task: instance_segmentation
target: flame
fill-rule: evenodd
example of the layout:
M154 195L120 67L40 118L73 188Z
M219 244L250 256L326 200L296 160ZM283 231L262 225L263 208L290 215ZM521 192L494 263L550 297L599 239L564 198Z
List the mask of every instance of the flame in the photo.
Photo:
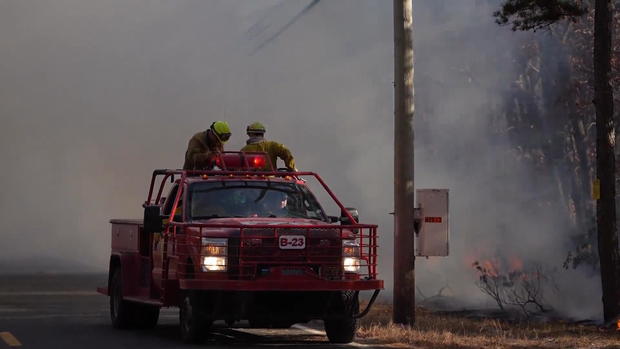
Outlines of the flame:
M510 269L509 271L512 272L519 271L523 270L524 263L523 262L520 258L516 257L512 256L514 257L510 257L509 261Z
M617 321L616 326L617 324L617 331L620 331L620 317Z
M522 259L516 256L512 256L504 258L498 257L483 259L465 256L465 260L472 259L476 261L472 265L478 264L484 271L487 276L494 277L498 277L501 275L511 275L518 276L522 278L527 278L527 274L523 272L525 263Z
M481 264L485 270L486 269L488 275L492 277L496 277L499 276L499 269L498 262L494 260L495 261L490 260L486 260L481 263Z
M481 258L474 255L467 255L463 258L468 262L473 259L474 263L467 263L474 266L478 265L482 269L478 270L487 276L492 277L508 276L512 278L517 277L522 279L526 279L531 276L535 276L534 272L528 273L524 272L525 262L520 257L513 255L514 256L499 257Z

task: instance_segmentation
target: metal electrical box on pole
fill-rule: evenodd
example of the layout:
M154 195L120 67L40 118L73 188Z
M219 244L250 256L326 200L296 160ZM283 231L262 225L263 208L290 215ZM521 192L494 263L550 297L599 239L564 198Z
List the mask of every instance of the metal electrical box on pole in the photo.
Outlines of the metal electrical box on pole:
M415 246L415 255L426 257L449 256L449 237L450 233L449 218L449 189L416 189L416 198L417 206L416 210L418 217L415 218L414 225L416 231Z
M414 112L414 92L413 79L414 75L413 36L413 13L412 0L393 0L394 24L394 83L395 91L394 148L394 207L395 211L394 222L394 258L393 321L398 324L413 325L415 321L415 280L414 265L415 261L414 246L414 138L413 130Z

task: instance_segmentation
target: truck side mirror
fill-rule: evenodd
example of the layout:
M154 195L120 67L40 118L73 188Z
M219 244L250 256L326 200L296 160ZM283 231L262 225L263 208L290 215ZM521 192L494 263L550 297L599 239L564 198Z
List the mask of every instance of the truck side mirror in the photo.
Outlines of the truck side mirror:
M146 233L157 233L163 231L163 220L161 214L161 207L157 205L148 205L144 207L144 228L143 228Z
M345 207L345 208L353 218L355 222L350 222L349 218L347 217L345 212L342 212L341 215L340 220L341 224L346 225L350 225L354 224L359 223L359 214L357 209L352 207Z

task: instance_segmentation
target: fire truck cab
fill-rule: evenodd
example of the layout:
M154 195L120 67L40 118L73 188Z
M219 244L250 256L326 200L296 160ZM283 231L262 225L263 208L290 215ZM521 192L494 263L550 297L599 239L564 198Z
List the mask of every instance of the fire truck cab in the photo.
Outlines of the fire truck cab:
M323 319L328 340L335 343L347 343L353 340L357 326L357 319L366 313L384 284L377 277L377 226L358 223L357 211L343 206L318 174L310 172L291 172L275 171L265 153L224 152L217 160L216 169L207 171L155 170L152 175L142 220L113 219L108 285L98 290L110 297L110 313L113 326L117 328L156 326L161 307L179 307L181 335L185 342L200 342L206 338L213 321L223 320L230 326L241 320L248 320L251 327L286 328L295 323ZM340 217L328 216L305 181L305 177L315 178L341 211ZM358 299L359 291L375 291L365 311L360 312Z

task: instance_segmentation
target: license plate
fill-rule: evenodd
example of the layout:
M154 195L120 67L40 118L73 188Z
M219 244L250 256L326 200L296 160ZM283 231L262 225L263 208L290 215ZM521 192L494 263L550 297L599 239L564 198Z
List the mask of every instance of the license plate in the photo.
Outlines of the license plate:
M305 236L301 235L281 235L279 238L279 248L282 249L304 249L305 247L306 241Z

